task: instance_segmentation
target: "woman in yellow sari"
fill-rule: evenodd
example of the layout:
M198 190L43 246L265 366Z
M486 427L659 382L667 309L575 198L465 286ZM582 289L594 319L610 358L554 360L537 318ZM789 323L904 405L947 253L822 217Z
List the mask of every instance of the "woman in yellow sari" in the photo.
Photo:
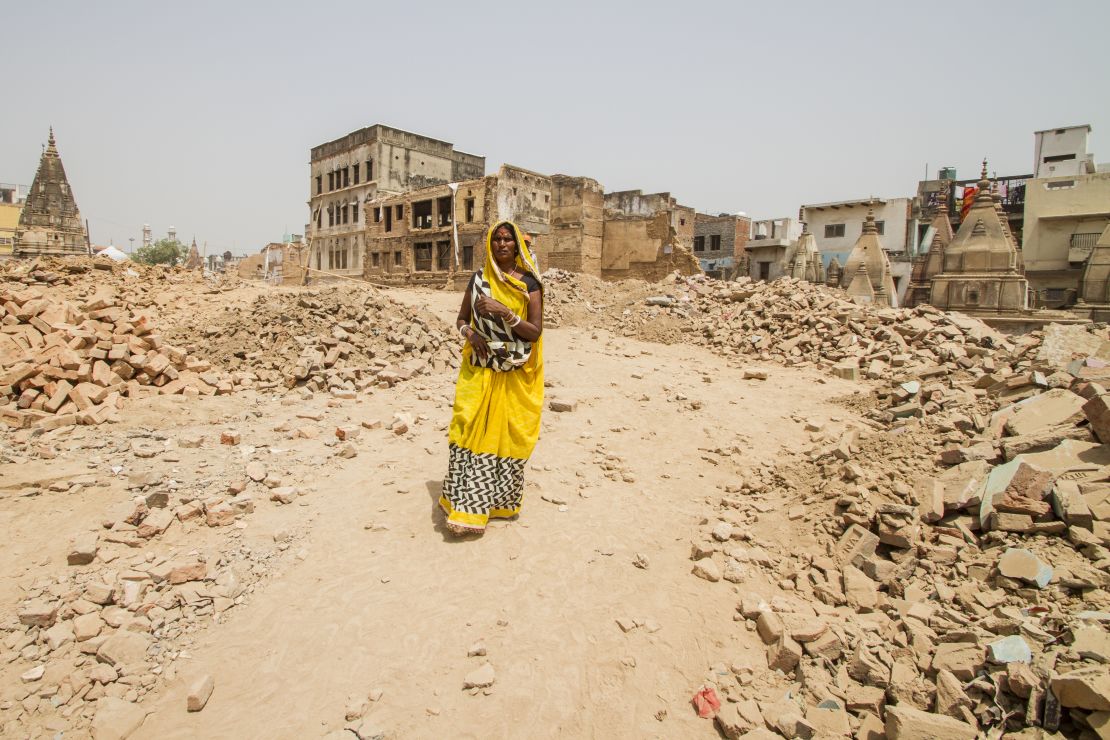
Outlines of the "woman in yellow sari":
M439 503L447 516L447 527L456 534L482 533L489 519L516 517L521 507L524 467L538 439L544 391L542 345L543 291L533 253L527 248L521 231L512 221L495 223L487 233L485 264L471 277L457 320L458 330L466 337L449 434L449 466Z

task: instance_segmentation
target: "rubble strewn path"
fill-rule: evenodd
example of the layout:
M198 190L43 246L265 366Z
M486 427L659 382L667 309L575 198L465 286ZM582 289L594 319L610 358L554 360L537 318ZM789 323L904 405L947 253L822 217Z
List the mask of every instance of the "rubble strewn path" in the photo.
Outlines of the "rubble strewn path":
M702 525L707 506L746 475L750 480L810 440L803 419L838 427L850 421L842 407L810 400L815 386L829 399L859 388L809 371L769 368L769 380L741 380L744 371L699 348L645 344L573 328L547 332L548 397L577 401L574 412L545 412L544 429L528 475L525 511L518 522L498 523L480 540L456 541L445 533L433 504L445 459L445 431L454 376L444 372L343 407L353 423L407 413L416 421L405 436L377 428L359 436L359 456L342 462L306 501L312 529L301 544L307 557L200 639L166 690L143 703L152 712L135 737L311 737L348 726L380 727L398 737L647 736L672 737L712 731L689 710L688 697L714 663L759 664L764 650L758 637L733 620L740 589L691 577L690 542ZM185 714L191 673L210 673L216 688L202 712ZM464 690L464 678L488 661L495 678L491 687ZM791 545L774 541L775 519L785 520L786 510L767 512L768 530L754 537L772 550Z

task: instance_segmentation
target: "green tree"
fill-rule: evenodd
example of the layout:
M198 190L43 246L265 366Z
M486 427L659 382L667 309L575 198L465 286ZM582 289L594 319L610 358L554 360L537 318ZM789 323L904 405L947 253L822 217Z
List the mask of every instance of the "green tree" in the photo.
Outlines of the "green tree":
M164 264L172 267L185 260L188 253L188 248L176 239L160 239L151 245L141 247L133 253L133 260L144 264L153 265Z

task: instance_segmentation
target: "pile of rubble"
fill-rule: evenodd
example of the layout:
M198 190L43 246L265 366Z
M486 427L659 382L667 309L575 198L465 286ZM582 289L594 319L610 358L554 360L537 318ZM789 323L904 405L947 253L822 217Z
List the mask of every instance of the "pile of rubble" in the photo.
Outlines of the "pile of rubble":
M1013 340L973 320L923 307L904 311L856 306L819 288L781 281L768 285L717 285L703 298L703 333L718 350L825 367L846 378L866 377L883 383L869 398L870 422L832 431L817 423L807 424L814 444L801 461L775 469L773 480L750 475L721 499L704 539L693 544L694 575L744 584L736 614L767 643L767 666L741 666L715 673L715 686L726 698L716 720L728 738L772 730L785 737L831 736L973 738L980 736L1037 737L1043 731L1103 738L1110 724L1110 441L1110 396L1099 381L1110 377L1105 326L1054 326ZM786 507L790 547L759 541L760 516Z
M458 367L458 343L434 316L397 302L373 288L343 286L296 292L273 293L257 297L248 307L229 306L217 314L183 319L168 335L190 350L201 351L214 363L258 388L303 386L313 391L327 391L344 398L371 386L389 386L425 372Z
M57 299L54 294L33 286L20 289L0 288L0 418L11 426L51 428L75 424L99 424L112 418L123 397L134 398L150 394L204 394L231 393L234 382L224 374L213 372L208 363L165 341L149 316L118 297L111 288L99 291L80 304Z

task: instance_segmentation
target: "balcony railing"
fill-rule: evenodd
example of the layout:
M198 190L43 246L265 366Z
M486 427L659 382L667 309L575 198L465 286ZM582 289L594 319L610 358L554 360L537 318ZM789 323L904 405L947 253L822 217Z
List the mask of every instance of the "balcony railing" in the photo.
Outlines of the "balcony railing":
M1088 251L1093 250L1102 232L1092 232L1090 233L1076 233L1071 235L1069 246L1072 249L1078 249Z

